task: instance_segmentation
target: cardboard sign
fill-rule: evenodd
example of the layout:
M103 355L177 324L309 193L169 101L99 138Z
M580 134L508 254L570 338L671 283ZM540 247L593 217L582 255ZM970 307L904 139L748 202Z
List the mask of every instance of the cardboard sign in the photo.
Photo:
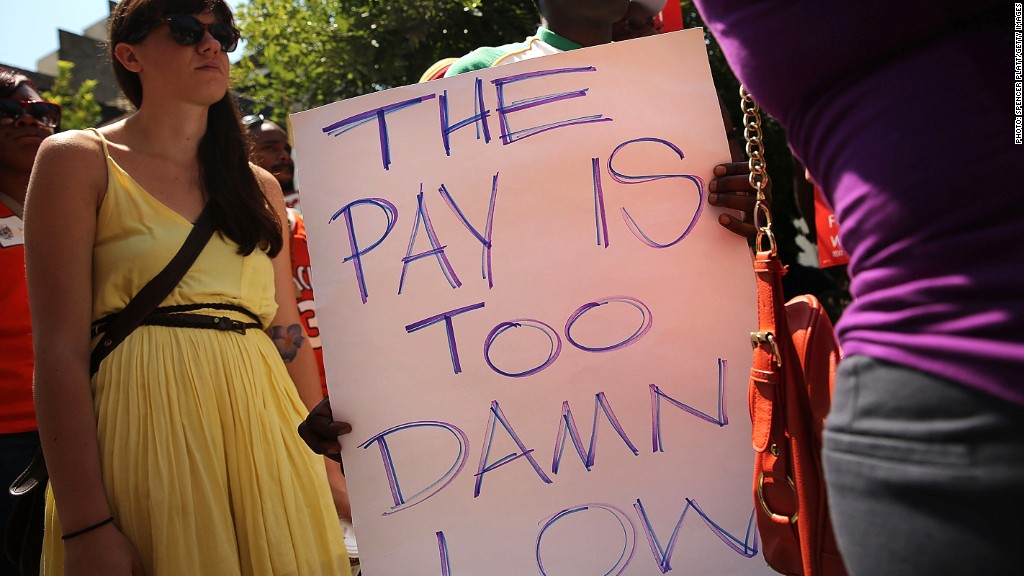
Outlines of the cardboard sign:
M758 552L751 493L752 453L746 395L751 353L748 334L756 325L753 273L748 245L716 224L717 211L705 202L712 166L730 158L701 33L698 29L581 50L354 98L292 116L322 342L334 414L354 427L342 441L362 565L368 574L405 576L651 574L770 574Z

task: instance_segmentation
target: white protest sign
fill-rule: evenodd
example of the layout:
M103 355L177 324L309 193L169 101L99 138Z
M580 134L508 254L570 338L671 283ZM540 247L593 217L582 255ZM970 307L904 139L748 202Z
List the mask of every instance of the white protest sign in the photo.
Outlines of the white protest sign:
M354 426L342 445L362 565L373 576L664 574L767 574L752 518L752 454L746 389L751 355L748 333L756 324L754 282L748 245L722 228L705 199L713 165L730 160L720 110L713 86L701 31L695 30L575 51L356 98L292 115L321 336L334 413Z

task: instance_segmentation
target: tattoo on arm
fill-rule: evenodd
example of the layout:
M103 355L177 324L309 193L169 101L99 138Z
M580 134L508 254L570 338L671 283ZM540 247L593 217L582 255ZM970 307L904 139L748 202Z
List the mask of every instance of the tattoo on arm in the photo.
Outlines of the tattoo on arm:
M288 364L295 359L299 350L304 344L306 339L301 325L296 323L286 327L278 325L273 326L267 331L278 350L283 360Z

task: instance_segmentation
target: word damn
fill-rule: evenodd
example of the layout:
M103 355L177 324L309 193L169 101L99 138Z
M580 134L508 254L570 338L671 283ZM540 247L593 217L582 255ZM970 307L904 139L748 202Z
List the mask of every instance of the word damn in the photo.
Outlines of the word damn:
M449 422L422 420L399 424L374 435L358 446L363 449L375 447L379 450L393 503L391 509L382 513L383 517L394 514L422 503L446 489L465 468L471 449L468 435L458 426ZM455 457L447 472L423 488L411 494L400 484L398 471L388 439L399 434L414 434L430 428L438 429L451 435L454 440L453 449ZM533 448L527 447L498 402L494 400L490 404L484 440L481 444L479 461L475 475L473 498L480 497L485 476L504 466L520 460L526 462L542 483L550 484L554 482L537 461ZM590 472L596 464L599 417L603 415L619 438L635 457L639 451L622 426L606 393L602 391L596 394L589 442L585 445L568 401L563 400L550 468L552 476L558 473L566 446L566 440L570 441L583 466ZM649 384L651 415L651 453L665 452L662 437L662 403L679 409L710 424L723 427L729 423L725 389L727 361L719 357L717 415L713 416L667 395L655 384ZM498 432L503 432L519 450L492 461L488 460Z

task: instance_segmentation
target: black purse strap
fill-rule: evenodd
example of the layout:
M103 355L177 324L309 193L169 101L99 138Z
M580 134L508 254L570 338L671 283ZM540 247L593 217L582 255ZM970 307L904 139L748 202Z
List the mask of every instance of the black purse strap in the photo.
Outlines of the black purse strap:
M91 353L90 364L90 375L95 375L102 360L134 330L164 299L174 288L192 265L211 237L214 231L209 203L203 210L181 248L161 272L151 279L109 323L101 339Z

